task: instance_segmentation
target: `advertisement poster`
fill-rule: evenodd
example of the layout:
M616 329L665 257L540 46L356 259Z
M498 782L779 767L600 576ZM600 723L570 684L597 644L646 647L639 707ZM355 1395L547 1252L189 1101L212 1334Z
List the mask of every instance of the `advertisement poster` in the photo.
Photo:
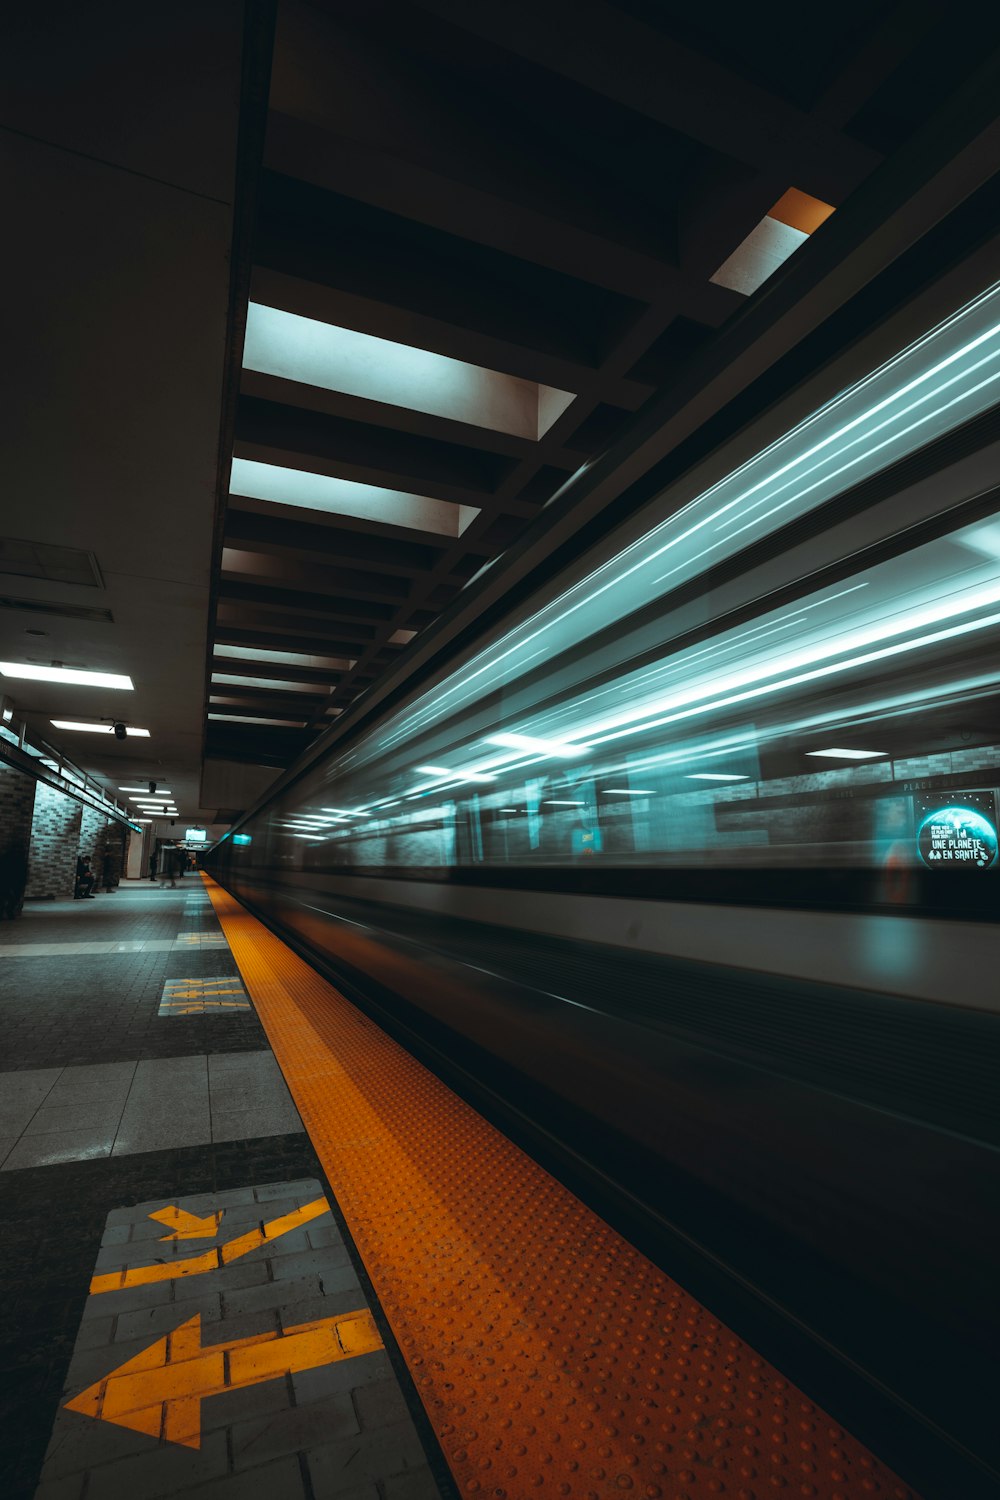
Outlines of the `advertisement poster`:
M995 792L991 789L972 790L916 797L916 843L918 857L923 865L932 869L943 870L964 868L984 870L996 867L998 860L998 839Z

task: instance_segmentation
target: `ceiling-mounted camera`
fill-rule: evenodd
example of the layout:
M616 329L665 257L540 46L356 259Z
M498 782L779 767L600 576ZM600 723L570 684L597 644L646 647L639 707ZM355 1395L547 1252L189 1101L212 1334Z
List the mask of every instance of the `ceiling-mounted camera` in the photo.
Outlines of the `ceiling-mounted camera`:
M148 783L148 790L150 795L155 795L157 790L157 784L155 780L150 780Z
M125 722L115 721L113 728L115 738L119 740L125 740L127 733Z

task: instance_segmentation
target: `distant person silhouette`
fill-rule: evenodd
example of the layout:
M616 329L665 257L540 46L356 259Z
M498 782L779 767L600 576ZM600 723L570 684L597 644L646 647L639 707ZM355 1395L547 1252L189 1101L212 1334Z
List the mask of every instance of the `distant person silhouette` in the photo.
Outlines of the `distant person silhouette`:
M76 872L76 882L75 897L82 899L95 899L92 893L95 882L95 877L91 869L91 860L89 856L80 856L77 861Z

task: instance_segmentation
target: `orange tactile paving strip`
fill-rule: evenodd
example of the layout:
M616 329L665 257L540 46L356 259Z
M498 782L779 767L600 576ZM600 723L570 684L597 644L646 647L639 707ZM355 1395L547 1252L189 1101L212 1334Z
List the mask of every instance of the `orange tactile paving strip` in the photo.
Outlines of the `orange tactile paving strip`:
M213 903L255 1006L463 1496L504 1500L551 1496L569 1500L659 1500L767 1500L776 1495L838 1500L877 1496L916 1500L912 1491L817 1406L338 993L219 886L207 880Z

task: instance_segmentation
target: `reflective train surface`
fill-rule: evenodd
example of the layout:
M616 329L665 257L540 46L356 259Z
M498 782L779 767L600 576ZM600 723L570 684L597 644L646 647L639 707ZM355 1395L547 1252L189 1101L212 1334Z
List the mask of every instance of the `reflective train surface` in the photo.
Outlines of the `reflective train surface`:
M989 1492L992 1451L1000 1128L1000 850L1000 494L999 490L1000 290L985 279L976 294L949 295L947 280L891 318L601 535L512 593L508 607L431 657L391 696L351 710L228 835L209 859L210 872L677 1277L890 1457L919 1451L928 1476L967 1462L961 1493Z

